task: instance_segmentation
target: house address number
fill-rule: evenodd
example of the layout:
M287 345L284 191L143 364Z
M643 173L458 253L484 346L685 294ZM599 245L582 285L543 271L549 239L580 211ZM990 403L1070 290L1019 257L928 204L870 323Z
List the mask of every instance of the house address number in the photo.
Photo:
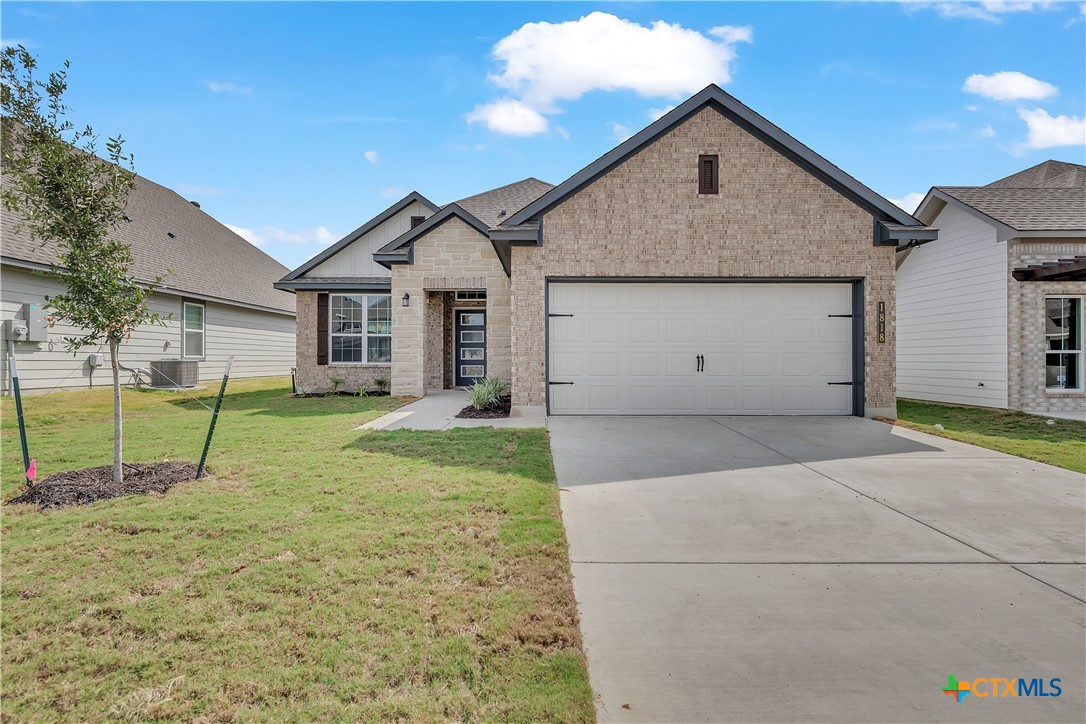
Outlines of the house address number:
M886 306L884 301L879 301L877 305L877 341L880 345L886 343Z

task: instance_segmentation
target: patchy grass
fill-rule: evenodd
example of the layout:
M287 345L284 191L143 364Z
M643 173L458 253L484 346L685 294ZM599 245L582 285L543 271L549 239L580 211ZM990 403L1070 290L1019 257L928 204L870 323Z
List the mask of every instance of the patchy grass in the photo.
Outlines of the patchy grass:
M1055 425L1047 425L1047 418L1022 413L903 400L898 400L898 423L927 433L972 444L1080 472L1086 473L1086 422L1054 418ZM934 429L934 424L942 424L943 430Z
M164 495L136 496L44 513L25 505L3 509L3 633L4 717L16 720L148 718L292 720L592 720L594 713L579 637L556 487L545 430L464 429L442 432L361 432L353 428L403 403L395 398L290 399L282 381L232 381L209 462L215 477L177 486ZM42 475L110 462L110 392L103 390L26 398L31 447ZM178 394L127 391L127 452L133 462L197 460L210 414ZM3 402L3 496L8 499L20 487L21 465L11 402ZM209 403L215 389L200 394Z

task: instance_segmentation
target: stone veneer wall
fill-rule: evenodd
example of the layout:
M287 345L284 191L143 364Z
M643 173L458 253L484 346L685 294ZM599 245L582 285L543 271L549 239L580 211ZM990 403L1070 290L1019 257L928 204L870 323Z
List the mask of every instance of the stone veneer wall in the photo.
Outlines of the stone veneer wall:
M712 109L704 109L544 215L542 247L512 247L513 320L513 405L536 406L545 404L545 277L860 277L865 279L866 414L896 416L894 309L894 248L874 246L872 216ZM699 195L697 182L698 154L719 154L719 195ZM888 336L884 345L876 342L876 302L886 302Z
M296 356L296 383L300 391L313 392L325 392L332 387L331 377L338 377L346 380L340 389L355 392L361 385L370 390L376 390L375 378L391 379L391 366L387 364L380 365L362 364L339 364L317 365L317 291L297 291L296 296L297 313ZM358 292L365 295L371 292Z
M511 379L511 346L510 341L511 301L510 282L488 238L459 219L452 217L415 241L414 264L394 266L392 280L393 312L392 393L399 395L422 396L427 389L441 389L444 385L445 348L444 325L446 303L444 295L427 293L484 288L487 292L487 358L489 374L507 380ZM405 293L410 294L411 306L403 307L398 303Z
M1010 274L1016 268L1076 256L1086 255L1086 241L1051 240L1012 240L1008 255L1008 372L1009 408L1037 414L1051 414L1070 415L1086 420L1086 392L1063 392L1046 390L1045 382L1045 297L1086 295L1086 282L1063 281L1053 282L1017 282Z

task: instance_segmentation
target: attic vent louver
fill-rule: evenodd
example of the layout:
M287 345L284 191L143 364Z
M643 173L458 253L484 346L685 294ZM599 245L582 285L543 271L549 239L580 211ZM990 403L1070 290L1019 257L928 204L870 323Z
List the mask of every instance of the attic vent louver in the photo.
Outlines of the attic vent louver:
M191 204L197 208L201 208L201 206L199 202L192 200L191 199L190 204Z
M503 209L501 210L500 210L498 214L498 218L502 218L506 216L507 214L507 210Z
M719 189L718 168L718 163L719 157L716 155L699 155L698 178L698 194L717 194Z

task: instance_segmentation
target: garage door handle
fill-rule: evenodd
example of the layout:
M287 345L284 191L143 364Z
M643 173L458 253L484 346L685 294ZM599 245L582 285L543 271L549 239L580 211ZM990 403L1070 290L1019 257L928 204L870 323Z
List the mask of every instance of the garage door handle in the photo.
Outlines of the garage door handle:
M572 385L576 383L569 381L549 381L547 385Z
M853 382L849 381L851 382L828 382L827 385L841 385L852 386Z
M699 354L696 357L696 371L699 372L703 371L704 359L703 355Z
M851 314L828 314L827 316L831 318L851 318L854 316Z
M564 314L554 313L550 313L549 312L548 317L552 318L557 317L574 317L574 314Z

